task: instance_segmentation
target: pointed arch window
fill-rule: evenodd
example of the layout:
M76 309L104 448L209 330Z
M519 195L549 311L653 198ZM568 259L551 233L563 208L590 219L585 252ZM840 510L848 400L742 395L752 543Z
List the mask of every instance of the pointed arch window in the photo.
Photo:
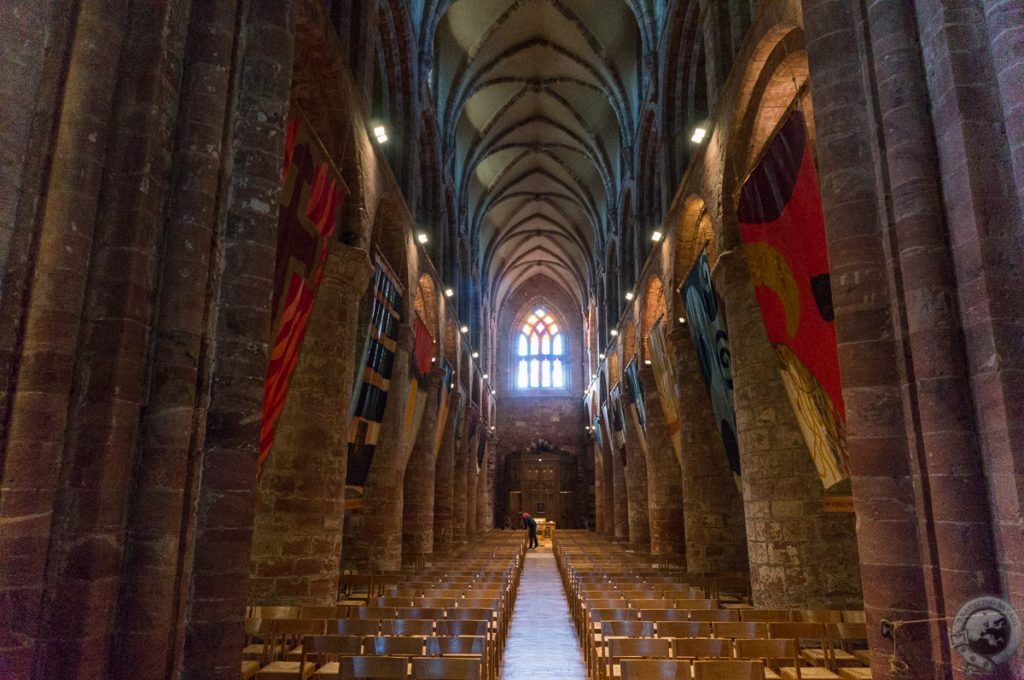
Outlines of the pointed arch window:
M516 351L516 388L521 389L539 389L562 390L566 389L566 342L558 322L547 310L541 307L536 309L529 315L520 329L515 343Z

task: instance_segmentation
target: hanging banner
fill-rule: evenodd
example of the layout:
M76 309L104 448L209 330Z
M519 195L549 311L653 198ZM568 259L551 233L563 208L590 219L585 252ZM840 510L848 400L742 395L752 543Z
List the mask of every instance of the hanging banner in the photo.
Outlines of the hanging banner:
M665 419L667 428L677 460L682 460L682 444L679 414L679 397L677 391L678 383L675 368L666 335L666 323L663 316L655 323L648 336L648 342L657 389Z
M645 454L647 450L646 431L647 416L643 389L639 375L639 361L638 356L634 354L624 371L624 379L625 389L629 397L626 402L639 442Z
M304 121L294 118L288 124L282 173L283 185L279 204L278 235L271 307L272 313L270 355L265 379L257 474L261 474L272 447L278 419L284 407L291 376L295 368L328 256L330 240L339 225L341 206L346 193L342 179L334 174L325 154Z
M414 314L413 323L414 346L410 361L410 382L405 421L406 445L411 449L415 443L426 407L427 397L427 385L432 365L434 345L434 340L426 326L418 314Z
M611 419L612 431L611 443L612 443L613 454L618 453L623 466L627 466L626 447L625 414L622 399L620 383L616 383L609 392L609 415Z
M449 362L444 359L443 368L443 376L437 388L438 390L437 425L435 436L434 448L435 460L439 454L442 440L444 435L448 414L451 402L451 395L454 389L454 372Z
M393 368L398 332L402 299L402 289L397 279L381 257L377 257L375 268L369 334L362 360L362 380L357 386L357 395L353 400L352 418L350 425L346 485L362 487L367 477L386 407Z
M804 438L824 486L829 488L849 476L845 434L845 414L841 387L823 214L817 176L803 114L794 110L778 132L741 190L738 214L744 254L752 278L765 329L778 358L780 374Z
M609 451L613 461L617 452L616 445L616 438L613 431L613 427L611 417L613 410L610 406L610 396L601 406L601 412L600 423L603 428L603 439L608 442Z
M724 307L713 286L706 249L701 252L679 291L686 310L687 322L697 355L702 377L706 385L731 470L738 479L740 472L740 463L734 406L729 339L725 326Z

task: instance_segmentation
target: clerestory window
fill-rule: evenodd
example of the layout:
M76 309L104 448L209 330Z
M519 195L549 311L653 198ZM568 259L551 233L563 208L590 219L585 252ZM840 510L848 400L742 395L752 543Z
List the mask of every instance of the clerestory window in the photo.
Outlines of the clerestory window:
M554 317L543 308L537 308L526 320L518 335L516 343L516 388L521 389L565 389L565 339Z

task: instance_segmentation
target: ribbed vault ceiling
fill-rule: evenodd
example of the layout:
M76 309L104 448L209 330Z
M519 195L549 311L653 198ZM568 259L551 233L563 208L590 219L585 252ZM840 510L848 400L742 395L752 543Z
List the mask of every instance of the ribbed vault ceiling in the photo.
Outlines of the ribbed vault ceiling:
M634 13L624 0L457 0L451 3L437 28L432 76L447 162L452 164L457 199L471 234L476 234L482 270L497 308L521 284L540 272L562 285L583 305L596 258L604 249L605 234L615 207L622 172L620 154L635 129L639 68L640 38Z

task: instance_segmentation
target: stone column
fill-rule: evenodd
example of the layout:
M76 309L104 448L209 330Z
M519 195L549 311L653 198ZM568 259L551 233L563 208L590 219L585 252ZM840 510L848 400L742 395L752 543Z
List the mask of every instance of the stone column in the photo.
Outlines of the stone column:
M127 524L124 578L118 609L119 618L113 654L118 661L111 670L116 680L161 676L172 663L182 610L181 582L188 573L178 557L187 545L182 530L191 511L204 415L200 405L199 382L207 309L207 286L210 280L211 248L219 214L218 190L223 184L222 153L227 142L224 123L229 110L230 77L234 55L237 9L233 1L209 6L211 11L191 14L190 36L175 143L179 162L171 175L166 214L166 234L160 266L161 287L154 323L148 391L140 432L132 502Z
M667 335L674 354L679 390L680 431L683 455L680 461L687 570L691 573L745 571L749 568L743 498L735 483L705 384L700 372L697 355L687 326L677 326Z
M482 420L478 422L477 430L470 439L467 449L466 468L466 532L467 536L477 533L477 505L478 481L480 474L480 465L478 461L478 450L480 437L484 436L483 431L484 424Z
M374 269L367 252L334 241L281 415L278 422L273 447L263 469L256 509L249 583L249 604L308 605L329 605L336 602L344 515L344 492L349 432L343 415L350 412L354 371L358 307Z
M853 514L823 513L824 491L780 379L777 360L765 331L747 267L740 250L722 254L715 266L716 287L724 298L732 352L735 402L754 606L774 608L857 608L862 601Z
M662 562L683 564L686 552L686 544L683 503L682 476L679 462L676 457L668 430L653 369L646 365L640 367L640 378L644 391L647 416L647 439L646 456L648 504L651 555L660 557Z
M399 326L387 402L369 471L363 489L361 506L347 510L342 557L344 563L379 571L395 571L401 568L403 500L404 475L409 452L406 444L405 419L411 378L410 362L414 341L412 327L404 323Z
M629 540L633 550L638 553L650 553L650 536L648 512L648 490L647 486L648 476L644 448L640 438L642 434L638 431L639 423L632 413L633 399L623 391L622 395L626 437L626 459L625 476L628 516Z
M613 497L614 539L625 542L629 540L629 518L626 473L622 458L622 453L612 445L609 460L612 471Z
M481 436L487 437L484 458L480 468L478 479L476 523L478 533L494 529L494 514L493 493L494 459L496 447L496 443L486 431Z
M437 461L435 445L437 428L445 425L438 422L439 397L438 389L444 377L443 369L434 367L424 387L427 391L428 396L418 434L405 471L403 497L402 561L404 566L414 565L422 556L433 552L434 536L435 481L435 469Z
M444 426L444 431L435 465L435 484L433 553L445 552L453 542L454 488L454 466L456 446L455 436L462 395L456 390L449 397L450 401L449 410Z
M891 221L882 187L881 153L877 131L882 123L873 115L873 96L861 74L867 66L861 13L848 4L825 0L802 0L810 80L813 92L817 158L828 245L840 365L847 416L847 436L854 499L858 521L859 554L874 678L888 679L891 642L878 633L881 618L924 619L937 615L928 605L929 593L938 589L933 576L926 576L927 550L918 529L918 484L907 441L906 424L911 418L903 402L904 349L898 339L898 291L893 289L890 236L886 227ZM939 678L944 673L933 659L950 658L939 627L924 625L901 630L901 653L910 666Z
M49 179L42 197L31 287L27 297L20 354L12 359L17 375L5 425L0 523L5 529L0 537L0 575L0 597L5 636L0 664L15 677L33 677L33 659L47 634L41 604L46 593L50 540L58 510L58 494L80 336L101 190L114 118L114 98L126 21L125 10L99 2L83 2L78 11L77 24L68 45L53 46L67 57L66 85L55 115L56 125ZM117 598L117 585L100 584L101 599ZM64 587L52 595L82 598L90 595ZM80 551L84 559L103 544L86 542ZM115 560L93 560L95 567L118 566ZM72 608L68 615L75 618L93 613L91 607L87 613ZM86 669L102 674L106 670L95 666ZM58 668L53 677L68 677ZM85 482L96 487L100 478ZM49 670L39 669L41 678Z
M603 463L599 447L596 441L592 441L589 447L590 453L594 458L595 514L595 525L594 529L597 533L602 535L606 533L604 514L605 510L603 477L604 473L603 467Z
M467 542L467 503L468 453L470 442L468 428L467 415L463 412L463 421L458 431L462 435L457 439L454 451L454 477L453 488L452 535L453 542L460 543ZM468 413L468 407L464 410Z

